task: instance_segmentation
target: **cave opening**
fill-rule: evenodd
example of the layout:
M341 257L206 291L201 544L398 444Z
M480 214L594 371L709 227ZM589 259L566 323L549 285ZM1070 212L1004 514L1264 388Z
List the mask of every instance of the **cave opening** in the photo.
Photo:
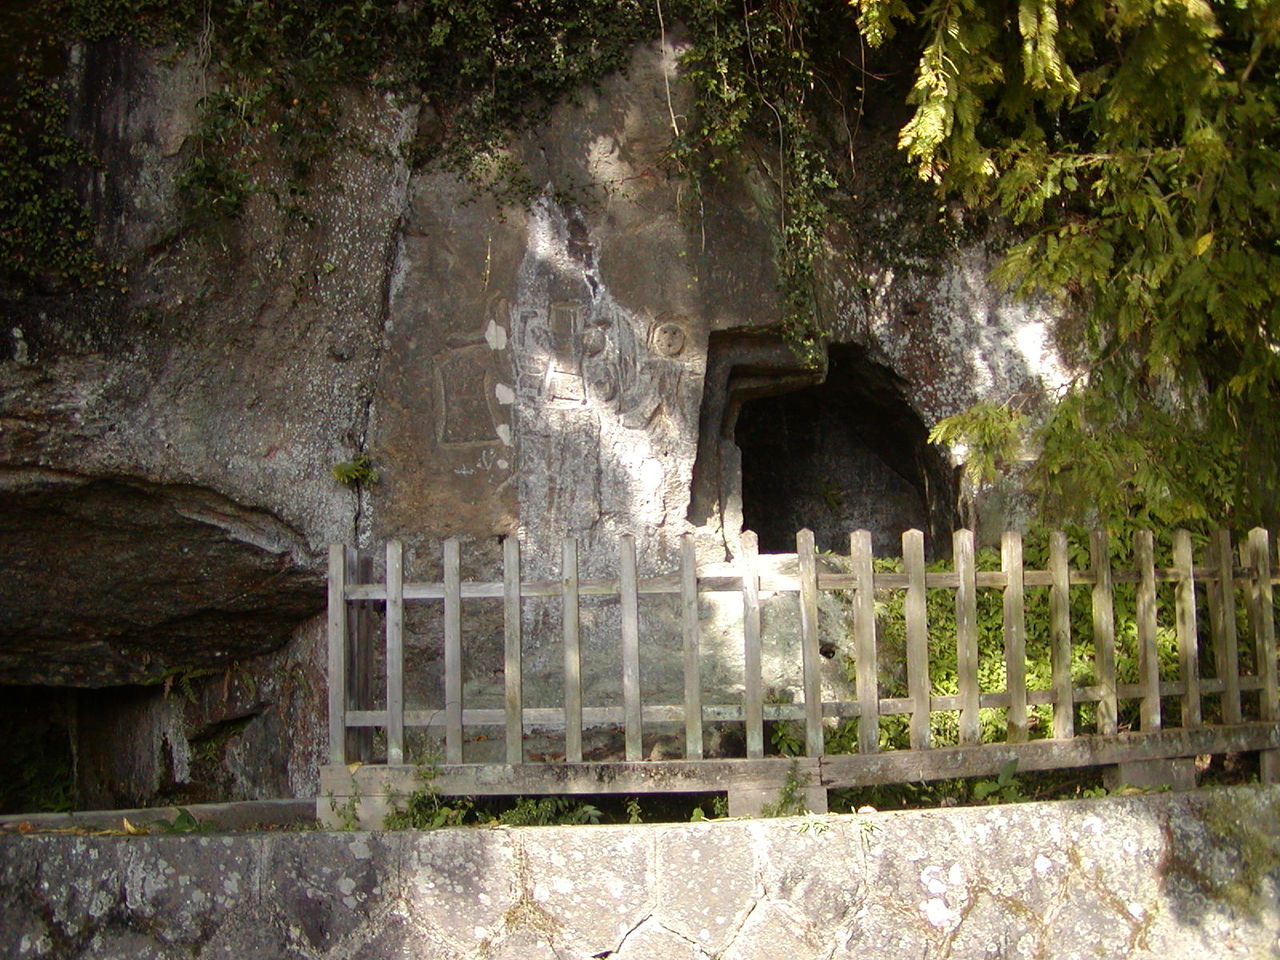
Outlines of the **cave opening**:
M752 333L731 332L712 336L690 519L703 524L717 512L728 543L736 528L755 530L762 552L787 553L795 551L795 533L804 526L813 529L818 549L847 553L849 531L869 529L877 555L900 556L901 532L913 528L924 530L931 556L947 555L957 516L957 479L944 451L928 442L928 431L911 404L905 381L856 345L831 345L825 369L805 370L782 342Z

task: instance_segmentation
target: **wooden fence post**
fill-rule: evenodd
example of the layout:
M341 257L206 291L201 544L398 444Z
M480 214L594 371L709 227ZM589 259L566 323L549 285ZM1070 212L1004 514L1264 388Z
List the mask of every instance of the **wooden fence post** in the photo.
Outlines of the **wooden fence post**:
M404 764L403 638L403 564L402 543L397 540L389 540L386 545L386 601L385 622L386 656L387 761L390 766Z
M1219 678L1223 681L1222 706L1223 722L1233 724L1242 722L1242 711L1240 694L1234 575L1234 558L1229 530L1222 529L1215 536L1215 558L1218 568L1218 582L1217 605L1219 613L1214 640L1215 662Z
M1118 705L1116 679L1116 644L1111 556L1108 536L1105 531L1096 530L1091 533L1090 545L1091 565L1094 575L1094 584L1091 597L1093 633L1098 684L1101 689L1101 697L1097 705L1096 728L1098 734L1111 735L1118 731Z
M685 533L681 539L681 603L682 609L686 759L699 760L703 758L703 743L700 664L700 633L695 543L692 534Z
M799 601L800 613L803 693L804 697L806 755L813 757L821 756L825 747L822 724L821 681L819 664L818 607L815 543L813 531L806 528L797 533L796 540L800 579Z
M579 608L579 577L577 540L567 536L562 543L562 578L561 582L564 670L565 760L573 763L582 762L582 707Z
M953 556L959 583L955 599L957 632L957 674L960 709L959 723L961 744L965 745L981 743L980 719L979 658L977 628L976 568L974 534L969 530L958 530L953 533Z
M909 728L910 744L913 749L927 749L930 744L930 690L926 587L925 583L924 534L919 530L904 531L902 538L903 559L908 581L905 603L905 624L906 628L908 695L912 702L912 709Z
M329 763L341 765L346 763L346 707L347 687L346 668L348 636L345 590L346 586L346 554L343 544L330 544L328 572L328 700Z
M1178 578L1175 589L1176 625L1179 651L1180 671L1185 690L1182 702L1182 726L1189 728L1202 726L1202 718L1199 667L1199 646L1192 542L1189 531L1181 529L1174 532L1173 547L1173 563Z
M858 740L860 753L877 752L879 743L879 701L875 614L874 609L874 571L871 532L859 529L850 535L850 553L856 584L854 607L856 694L859 705Z
M1254 588L1260 613L1258 625L1257 646L1258 673L1262 681L1261 706L1261 719L1270 723L1280 719L1280 704L1278 700L1277 675L1277 654L1275 630L1270 538L1265 528L1256 528L1250 531L1248 540L1251 557L1251 565L1255 570Z
M460 546L457 538L447 538L443 545L445 700L446 739L445 758L447 763L460 763L464 762L463 737L463 693L461 637L461 591Z
M620 540L619 579L621 622L622 675L625 757L627 761L639 761L642 757L642 710L640 694L639 639L637 566L634 536L624 535Z
M1136 607L1139 673L1139 682L1142 689L1141 706L1141 728L1145 731L1154 731L1162 728L1159 662L1157 643L1157 624L1156 591L1154 575L1154 538L1151 530L1139 530L1134 533L1135 560L1138 568L1139 580L1136 595Z
M1049 565L1052 581L1050 592L1050 625L1052 682L1054 693L1052 720L1052 734L1055 739L1069 739L1074 736L1074 709L1071 667L1072 663L1070 612L1068 546L1066 534L1061 531L1053 531L1050 536Z
M1022 538L1020 532L1010 529L1002 536L1002 568L1007 580L1003 595L1004 607L1004 632L1006 673L1009 702L1007 718L1007 741L1012 743L1025 742L1029 736L1027 713L1026 667L1025 658L1025 611Z
M503 539L504 668L504 690L506 763L518 764L523 762L523 706L521 588L521 565L519 540L515 535L509 535Z
M764 757L763 738L763 691L761 657L761 624L759 600L758 559L758 537L754 531L746 530L741 537L741 552L739 563L742 574L744 613L744 706L745 735L748 759Z

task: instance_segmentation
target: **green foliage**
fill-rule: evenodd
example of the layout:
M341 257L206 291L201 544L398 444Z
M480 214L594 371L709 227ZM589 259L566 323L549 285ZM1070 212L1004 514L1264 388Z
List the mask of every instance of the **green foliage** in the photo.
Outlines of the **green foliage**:
M1054 296L1072 318L1059 333L1076 348L1084 371L1064 400L1030 431L1034 447L1043 446L1038 483L1050 515L1107 521L1144 516L1166 523L1200 523L1212 515L1250 523L1277 515L1276 493L1262 477L1273 469L1275 404L1280 377L1280 257L1275 230L1280 218L1280 135L1274 121L1280 102L1280 6L1273 2L1171 5L1153 0L1064 4L1034 0L909 4L891 0L856 0L861 22L871 42L882 42L900 24L922 39L909 118L899 140L924 177L973 204L1000 210L1025 232L997 270L997 278L1020 294Z
M94 157L64 131L68 112L59 82L45 75L31 55L20 59L14 97L0 99L0 280L49 288L70 282L77 284L105 284L107 271L91 245L93 226L68 176L73 173L84 174L98 166Z
M215 826L211 823L199 821L190 811L184 808L178 808L177 814L172 821L158 820L153 824L160 832L169 834L180 833L206 833L213 832Z
M978 801L1014 803L1027 799L1022 793L1016 776L1017 760L1013 759L1004 764L999 771L996 780L981 780L974 784L972 790L973 798Z
M418 762L415 773L421 785L406 797L398 799L384 818L384 827L389 830L431 830L463 825L474 808L474 802L469 798L450 798L448 803L444 802L437 792L434 783L439 771L437 758L429 756Z
M351 460L335 464L331 468L332 477L339 482L352 487L368 486L378 482L379 476L372 466L370 459L367 455L359 455Z
M579 825L600 823L602 815L600 810L592 804L564 796L544 797L519 797L511 808L498 815L495 822L510 826ZM628 822L638 822L638 802L634 814L637 818ZM628 817L633 815L632 807L628 803Z
M764 805L761 810L761 815L767 818L791 816L803 816L807 811L803 789L804 783L800 776L798 762L793 760L776 800Z

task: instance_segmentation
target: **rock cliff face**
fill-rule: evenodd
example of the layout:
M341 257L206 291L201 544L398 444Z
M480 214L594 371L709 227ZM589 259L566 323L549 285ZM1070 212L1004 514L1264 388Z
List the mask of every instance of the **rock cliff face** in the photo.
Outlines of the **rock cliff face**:
M894 179L868 175L867 220L889 238L882 246L833 236L823 308L841 346L833 353L832 377L802 368L767 330L780 316L770 239L777 212L747 174L709 187L692 200L687 185L667 174L671 117L688 109L677 73L679 42L638 47L628 73L557 108L550 123L515 139L510 157L544 191L529 207L501 206L448 174L410 170L399 150L427 123L419 108L396 99L350 96L343 122L360 148L337 147L294 209L272 202L269 189L285 182L264 158L262 184L233 227L208 237L183 232L173 180L189 157L196 102L204 81L198 65L106 43L82 48L72 62L76 131L106 161L102 174L85 185L104 243L129 268L126 288L75 297L6 296L0 337L0 681L14 686L124 689L84 696L70 736L82 744L81 796L136 803L159 795L186 795L192 743L203 743L224 775L248 743L257 755L209 789L234 796L310 790L324 709L315 617L324 604L322 550L332 540L376 546L391 536L406 540L412 575L438 570L438 543L446 535L464 538L464 569L492 573L499 535L518 534L534 575L554 573L566 534L580 539L587 572L612 568L618 535L639 537L643 575L672 557L679 535L695 531L704 559L723 559L735 550L744 515L754 525L874 526L888 545L902 525L945 530L955 521L954 476L945 458L922 442L929 425L981 398L1042 394L1061 374L1044 315L1001 298L985 281L990 262L984 244L920 243L913 254L901 238L938 231L886 185ZM88 746L130 716L148 762L112 764ZM332 466L368 455L379 480L351 489L333 479ZM814 437L800 448L781 448L769 424L785 421ZM863 133L867 156L892 169L885 131ZM593 629L603 638L615 614L602 610ZM414 655L429 663L436 653L428 635ZM174 678L199 688L182 697Z

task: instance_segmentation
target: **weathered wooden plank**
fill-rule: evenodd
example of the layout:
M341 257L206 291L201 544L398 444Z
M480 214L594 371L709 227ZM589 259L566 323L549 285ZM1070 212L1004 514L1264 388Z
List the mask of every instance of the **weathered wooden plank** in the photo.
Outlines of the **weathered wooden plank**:
M578 547L576 539L567 536L562 543L562 578L561 582L564 673L565 752L568 762L580 762L582 758L582 700L581 681Z
M1050 626L1052 683L1054 694L1052 736L1058 739L1066 739L1074 736L1074 710L1071 669L1072 661L1069 600L1069 571L1067 538L1065 533L1055 530L1050 535L1049 564L1052 581L1050 589Z
M1144 760L1265 749L1280 742L1280 727L1274 724L1252 723L1226 727L1177 728L1151 732L1129 732L1110 735L1078 736L1069 740L1039 740L1021 743L999 743L918 751L886 751L874 756L850 754L832 755L822 758L822 783L829 788L984 776L997 772L1007 761L1017 760L1019 772L1107 765Z
M758 578L758 537L754 531L747 530L742 532L739 564L741 571L744 612L744 693L743 698L747 757L754 759L763 758L763 686L761 672L761 627Z
M820 783L820 759L803 757L727 760L525 764L521 765L439 765L431 784L438 794L475 796L557 794L607 794L724 791L732 787L768 784L779 788L794 765L798 777L814 784ZM321 768L321 797L331 792L335 797L405 795L422 786L416 767L368 765L351 770L346 766L328 765Z
M1257 572L1252 563L1252 544L1247 536L1237 544L1239 566L1235 573L1236 582L1240 584L1240 592L1244 604L1248 633L1253 640L1254 648L1254 664L1259 665L1252 673L1259 673L1261 661L1259 657L1260 649L1262 611L1260 601ZM1241 673L1245 672L1245 667L1241 666Z
M1277 653L1274 614L1271 553L1269 532L1263 528L1254 528L1249 534L1250 562L1256 572L1253 588L1260 613L1256 637L1258 673L1262 681L1261 719L1265 721L1280 721L1280 703L1278 699L1277 676Z
M703 758L700 631L698 602L695 542L691 533L682 535L680 560L684 677L684 692L686 759L699 760Z
M1221 632L1220 646L1215 637L1215 654L1222 653L1222 659L1217 660L1218 676L1226 683L1222 698L1222 716L1224 722L1229 724L1240 723L1242 716L1239 679L1238 638L1236 624L1236 609L1233 558L1230 530L1223 529L1217 532L1215 539L1216 548L1215 557L1219 565L1218 577L1221 618L1218 626Z
M1029 734L1027 715L1025 645L1025 607L1023 573L1023 548L1021 534L1015 530L1008 530L1002 537L1002 568L1008 581L1003 594L1004 638L1007 687L1010 698L1007 716L1007 739L1011 744L1025 741Z
M1179 651L1180 675L1185 686L1182 702L1182 727L1197 727L1202 724L1201 693L1199 671L1199 646L1192 541L1188 530L1176 530L1173 539L1173 561L1182 578L1175 585L1175 620Z
M346 552L342 544L333 543L329 548L328 578L327 639L329 762L343 765L346 761L346 721L348 624L345 597L347 569Z
M388 764L404 763L403 626L403 549L400 540L389 540L386 545L386 560L385 583L387 595L385 616L386 674L386 706L388 721L386 731Z
M504 609L504 689L506 758L508 763L520 763L523 758L523 690L521 598L520 593L521 559L519 539L514 535L509 535L503 539Z
M621 588L620 606L621 612L622 683L625 721L624 726L625 755L628 762L642 759L642 725L640 689L638 596L636 591L637 565L634 536L624 535L620 541L619 569Z
M1097 530L1091 532L1090 543L1091 565L1095 580L1091 595L1093 636L1098 685L1101 689L1101 695L1097 705L1096 722L1097 733L1104 735L1116 734L1118 727L1118 702L1116 688L1116 637L1115 632L1112 570L1109 539L1105 531Z
M953 559L957 576L957 591L955 599L956 618L957 666L960 716L960 740L962 744L977 744L980 740L979 685L978 671L979 661L977 626L976 565L974 534L969 530L958 530L953 533Z
M905 599L905 620L907 647L908 696L913 703L909 730L910 744L914 749L927 749L930 745L930 693L927 603L925 581L924 533L913 529L902 533L902 546L905 571L908 577L908 587Z
M463 763L463 744L464 740L461 629L461 601L460 544L456 538L448 538L443 543L444 604L443 625L444 630L445 760L450 763Z
M587 794L722 791L734 785L781 782L795 762L803 779L831 788L991 775L1012 759L1017 761L1019 772L1107 765L1144 760L1280 748L1280 726L1258 722L1230 726L1123 733L1106 736L1079 736L1067 741L1047 740L861 754L828 755L822 758L782 758L685 761L523 764L519 765L442 765L435 770L432 786L441 795ZM420 786L419 771L413 766L363 765L354 769L333 763L320 769L320 795L377 797L411 792Z
M1161 729L1162 721L1159 688L1160 681L1157 642L1157 624L1156 591L1153 571L1154 565L1154 537L1150 530L1138 530L1134 535L1135 561L1141 578L1136 593L1136 618L1139 670L1139 681L1143 690L1140 709L1141 727L1145 732Z
M859 751L863 753L876 752L879 746L878 688L873 559L871 533L865 529L850 534L850 558L857 586L854 601L855 665L855 686L860 709L858 724Z
M824 744L822 721L821 687L815 546L814 533L806 528L797 532L796 539L801 584L800 595L800 613L803 693L805 709L805 731L806 755L813 757L822 755Z

